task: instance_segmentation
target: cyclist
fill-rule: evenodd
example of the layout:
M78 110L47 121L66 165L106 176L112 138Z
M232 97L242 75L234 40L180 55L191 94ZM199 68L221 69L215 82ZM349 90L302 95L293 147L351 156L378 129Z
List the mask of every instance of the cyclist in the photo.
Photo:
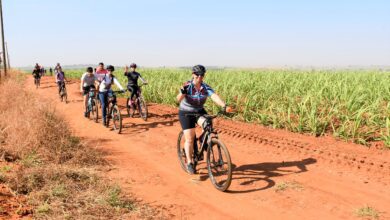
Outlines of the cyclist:
M125 70L124 75L128 78L128 82L127 89L131 92L131 96L130 97L132 101L134 99L132 98L136 95L138 95L139 86L138 85L138 78L140 78L143 83L147 85L147 81L144 79L142 77L140 73L136 72L137 65L135 63L131 63L130 66L130 72L128 72L128 66L125 66ZM129 103L126 104L129 105Z
M198 117L187 115L188 113L207 114L204 108L204 105L208 97L209 97L218 105L222 107L225 112L227 107L227 106L223 100L218 96L210 86L203 82L204 77L206 72L206 68L201 65L197 65L192 68L192 79L184 83L180 90L180 92L177 96L177 101L180 102L179 111L179 117L180 123L182 127L185 140L184 146L187 160L187 169L190 174L194 174L196 169L194 166L193 155L194 148L193 150L195 135L195 125L197 124L203 128L202 125L205 120L202 116Z
M63 72L61 67L58 67L56 71L55 77L56 83L58 86L58 92L61 97L60 91L61 93L61 88L64 87L65 87L65 83L66 79L65 77L65 73Z
M84 100L85 109L84 116L87 117L89 113L88 110L87 102L89 98L89 90L90 92L91 88L96 89L95 83L97 82L97 78L95 73L94 75L93 69L92 67L88 67L86 70L86 72L82 75L81 80L80 87L80 91L82 92Z
M106 118L108 102L108 96L113 96L111 87L114 83L120 90L124 92L124 89L113 74L115 70L114 66L108 64L107 69L108 73L104 75L101 80L99 86L99 99L101 104L102 110L102 122L105 127L106 125Z
M33 81L37 80L40 80L41 77L40 72L40 67L38 63L37 62L33 70L32 74L35 80Z
M53 71L54 70L50 67L49 71L51 76L52 76Z

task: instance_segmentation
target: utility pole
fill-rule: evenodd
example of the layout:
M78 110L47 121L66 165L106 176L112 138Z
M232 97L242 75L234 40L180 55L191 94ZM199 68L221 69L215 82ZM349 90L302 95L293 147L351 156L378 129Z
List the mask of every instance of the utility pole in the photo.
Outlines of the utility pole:
M8 46L7 42L5 42L5 46L7 58L8 69L11 69L10 62L9 54L8 50Z
M5 49L4 32L3 16L2 5L2 0L0 0L0 11L1 25L2 41L3 60L4 69L5 77L7 74L7 65Z

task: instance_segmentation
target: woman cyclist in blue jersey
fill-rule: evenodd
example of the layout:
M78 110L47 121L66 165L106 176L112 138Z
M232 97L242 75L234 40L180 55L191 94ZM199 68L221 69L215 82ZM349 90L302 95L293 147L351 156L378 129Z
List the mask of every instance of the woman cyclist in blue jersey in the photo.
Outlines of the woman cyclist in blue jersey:
M203 82L206 71L205 67L201 65L197 65L192 68L192 79L184 83L180 90L180 92L177 96L177 101L180 102L179 111L179 117L180 123L182 127L185 140L184 146L187 160L187 169L190 174L194 174L195 172L193 157L192 155L194 150L193 148L195 136L195 126L197 123L200 127L206 119L202 116L198 117L187 115L186 114L192 113L203 114L207 114L204 108L204 105L208 97L209 97L218 105L222 107L225 112L226 110L226 105L224 101L218 96L210 86Z

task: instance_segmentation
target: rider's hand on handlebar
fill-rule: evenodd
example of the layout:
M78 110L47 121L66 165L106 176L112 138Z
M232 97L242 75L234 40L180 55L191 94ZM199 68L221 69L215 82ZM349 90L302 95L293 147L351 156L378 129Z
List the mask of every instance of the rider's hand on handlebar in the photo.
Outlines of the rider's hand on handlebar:
M225 105L223 108L223 113L233 113L234 112L232 107Z

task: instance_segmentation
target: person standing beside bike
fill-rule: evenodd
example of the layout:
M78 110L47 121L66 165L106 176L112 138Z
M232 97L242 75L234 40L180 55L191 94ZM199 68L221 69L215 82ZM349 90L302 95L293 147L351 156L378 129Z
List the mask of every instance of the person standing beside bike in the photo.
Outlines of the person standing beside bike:
M113 95L111 87L112 87L112 84L115 84L121 91L125 91L121 85L113 74L112 74L115 70L114 66L110 65L107 68L108 73L104 75L100 82L99 87L99 99L101 104L102 110L102 122L105 127L107 120L107 115L108 97Z
M92 67L88 67L86 70L86 72L82 75L81 80L80 87L80 91L83 95L84 102L85 108L84 116L87 117L88 117L89 111L88 113L88 108L87 104L89 93L92 88L95 89L96 89L95 82L96 84L97 80L96 74L93 73L93 69Z
M184 146L187 160L187 169L190 174L194 174L196 169L194 166L193 155L194 149L195 129L195 125L197 124L202 127L202 125L205 120L202 116L198 117L187 115L193 113L204 115L208 113L204 110L204 104L209 96L216 104L220 106L226 111L226 105L224 101L218 96L210 86L203 82L204 77L206 72L206 68L201 65L197 65L192 68L192 80L185 82L183 86L181 87L180 92L177 96L177 100L180 104L179 109L179 118L181 126L182 127L185 140Z
M64 87L65 87L65 82L66 78L65 77L65 73L63 72L61 67L59 67L56 72L55 75L55 79L56 83L58 86L58 92L61 97L61 88Z
M128 79L128 83L127 88L131 94L130 99L133 100L134 96L136 96L138 93L139 88L138 83L138 78L140 78L143 83L147 85L147 81L143 79L140 73L136 72L137 65L135 63L131 63L130 66L130 72L128 72L128 68L129 67L125 66L125 70L124 74ZM127 103L128 106L131 103Z

